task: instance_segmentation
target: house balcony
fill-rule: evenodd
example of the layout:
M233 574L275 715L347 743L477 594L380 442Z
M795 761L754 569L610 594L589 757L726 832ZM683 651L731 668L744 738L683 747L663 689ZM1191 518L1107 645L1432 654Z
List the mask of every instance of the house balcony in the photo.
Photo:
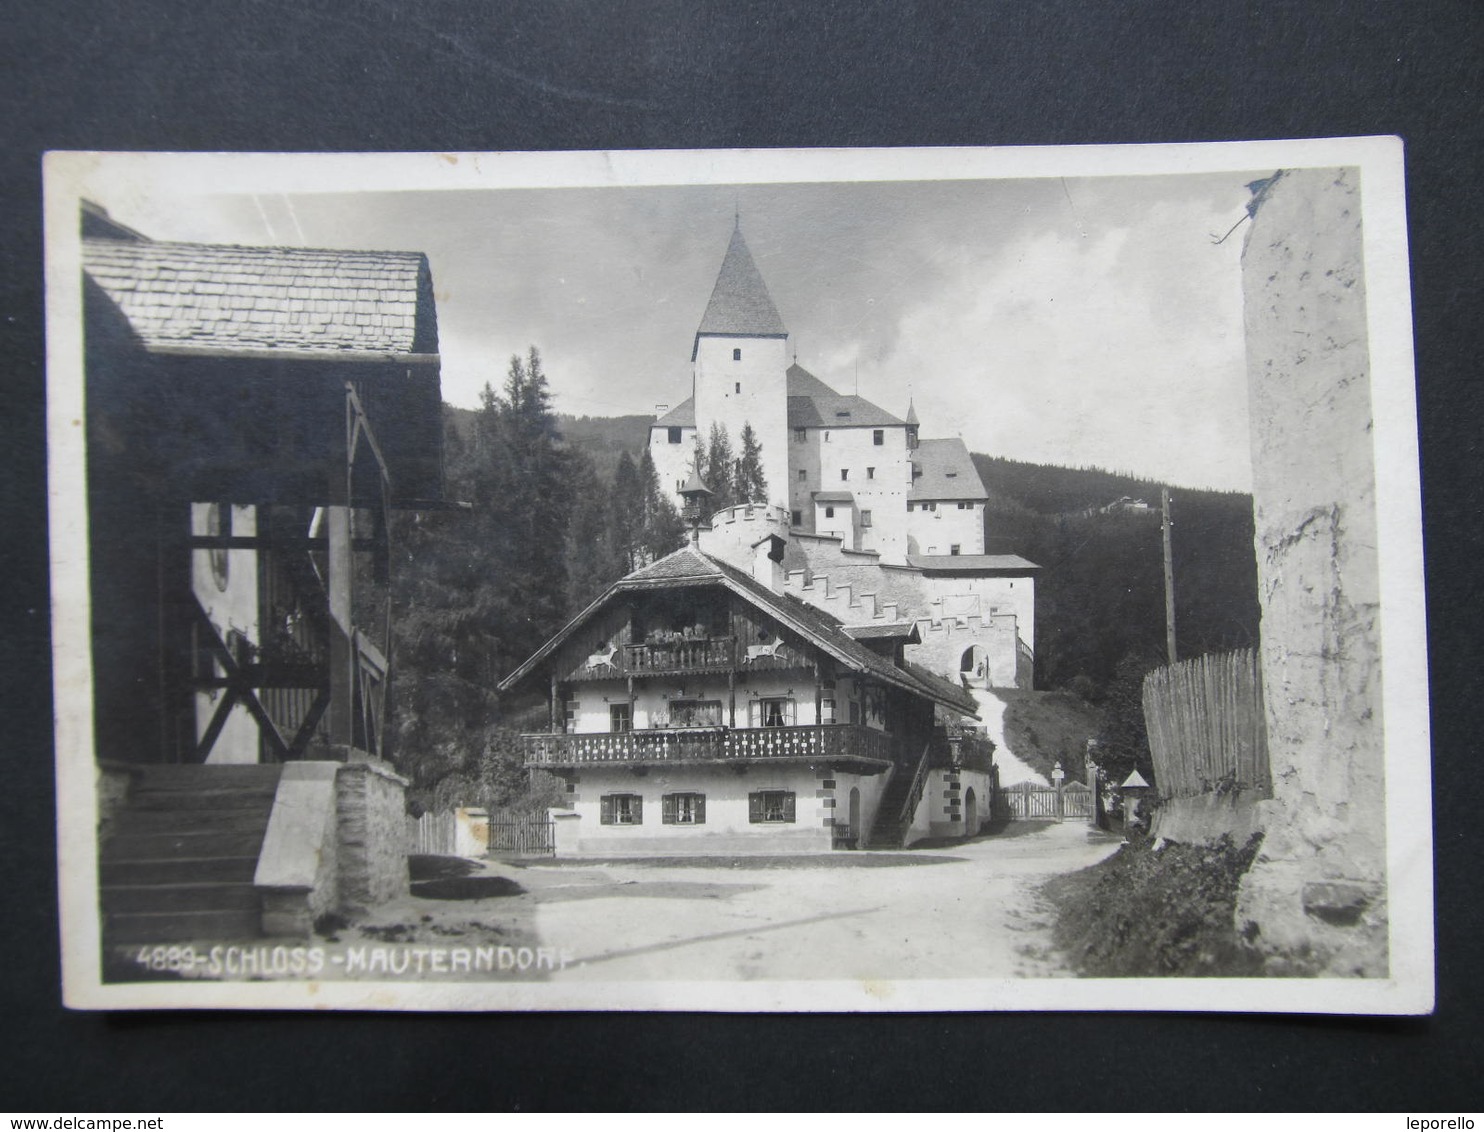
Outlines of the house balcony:
M673 641L630 644L615 648L609 653L592 654L570 677L574 679L623 678L629 676L677 676L730 671L764 671L807 667L807 662L799 652L777 641L767 644L745 645L733 637L677 638Z
M893 736L863 726L838 724L743 728L710 727L571 734L536 733L522 735L526 767L551 769L606 765L744 764L786 761L824 761L855 766L870 774L892 765Z

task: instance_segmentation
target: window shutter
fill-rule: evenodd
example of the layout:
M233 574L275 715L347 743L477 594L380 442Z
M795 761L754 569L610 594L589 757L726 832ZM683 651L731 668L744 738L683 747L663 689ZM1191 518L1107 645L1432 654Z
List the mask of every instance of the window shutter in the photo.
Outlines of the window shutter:
M760 793L751 793L749 796L749 822L754 824L763 822L764 807L763 804L763 795Z
M677 803L676 796L672 794L662 795L662 824L676 824L677 814Z
M796 811L795 804L796 795L792 792L787 792L783 798L783 805L784 821L790 823L795 822Z
M785 720L786 724L791 726L796 724L797 718L797 702L793 699L789 699L785 701Z
M694 796L694 818L695 824L705 824L705 794L698 794Z
M633 795L631 804L632 820L632 824L637 825L642 824L643 818L642 814L643 804L643 798L639 795Z
M748 722L750 727L757 727L761 726L761 703L757 700L751 700L748 705Z
M607 825L614 824L614 800L612 795L602 796L600 802L600 824Z

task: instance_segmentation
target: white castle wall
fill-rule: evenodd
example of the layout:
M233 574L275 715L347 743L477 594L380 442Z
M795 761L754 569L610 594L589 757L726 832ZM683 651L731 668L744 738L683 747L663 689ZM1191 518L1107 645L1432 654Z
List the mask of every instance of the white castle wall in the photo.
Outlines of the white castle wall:
M984 550L983 505L972 501L914 501L911 511L902 515L909 554L952 554L951 547L958 545L960 554L982 554Z
M669 493L673 503L679 508L684 504L679 491L689 477L693 458L696 429L684 426L680 430L680 443L669 442L669 428L655 427L650 431L649 450L661 491Z
M791 440L791 506L805 518L805 529L813 531L840 530L850 548L879 551L884 561L903 562L907 551L906 500L911 481L905 430L901 425L881 428L863 427L807 429L804 441ZM808 521L815 510L811 498L814 491L848 491L856 498L848 527L822 519L816 513L813 526ZM879 430L883 442L878 446L873 438ZM870 526L865 525L864 514L868 511ZM800 469L806 473L802 481L798 475Z
M750 423L759 441L769 503L784 508L790 500L786 373L788 364L786 339L704 336L698 338L694 372L696 433L704 444L708 439L713 422L725 425L734 453L740 453L740 438L744 425Z

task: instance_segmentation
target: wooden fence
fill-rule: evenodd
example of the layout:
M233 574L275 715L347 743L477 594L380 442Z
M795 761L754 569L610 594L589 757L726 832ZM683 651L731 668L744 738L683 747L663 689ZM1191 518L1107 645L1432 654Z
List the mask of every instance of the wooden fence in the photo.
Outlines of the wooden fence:
M996 794L999 816L1008 820L1092 820L1095 803L1092 790L1082 783L1069 782L1062 786L1039 785L1028 781L1011 785Z
M493 855L555 855L554 831L554 822L547 816L514 816L492 815L488 825L488 850Z
M549 817L498 813L485 817L483 811L474 811L463 852L468 855L482 845L488 853L504 855L554 855L554 824ZM413 854L456 855L460 853L456 811L425 813L418 818L407 817L409 852Z
M409 842L409 851L414 854L451 855L455 852L455 814L450 811L442 813L425 813L417 818L407 817Z
M1254 650L1239 650L1232 653L1207 655L1155 670L1145 677L1142 699L1158 792L1165 798L1191 797L1218 791L1256 791L1260 797L1272 796L1260 669Z

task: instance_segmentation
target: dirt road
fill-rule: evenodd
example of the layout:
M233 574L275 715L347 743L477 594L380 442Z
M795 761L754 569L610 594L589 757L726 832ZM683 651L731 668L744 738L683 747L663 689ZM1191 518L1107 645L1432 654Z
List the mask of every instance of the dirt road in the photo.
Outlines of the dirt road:
M562 980L743 980L1045 977L1068 974L1050 947L1049 912L1032 893L1045 877L1090 866L1115 851L1118 841L1078 823L1010 826L1006 832L939 849L889 854L844 854L728 865L673 862L487 866L518 883L525 892L499 900L500 912L542 943L575 955L576 962L552 977Z

